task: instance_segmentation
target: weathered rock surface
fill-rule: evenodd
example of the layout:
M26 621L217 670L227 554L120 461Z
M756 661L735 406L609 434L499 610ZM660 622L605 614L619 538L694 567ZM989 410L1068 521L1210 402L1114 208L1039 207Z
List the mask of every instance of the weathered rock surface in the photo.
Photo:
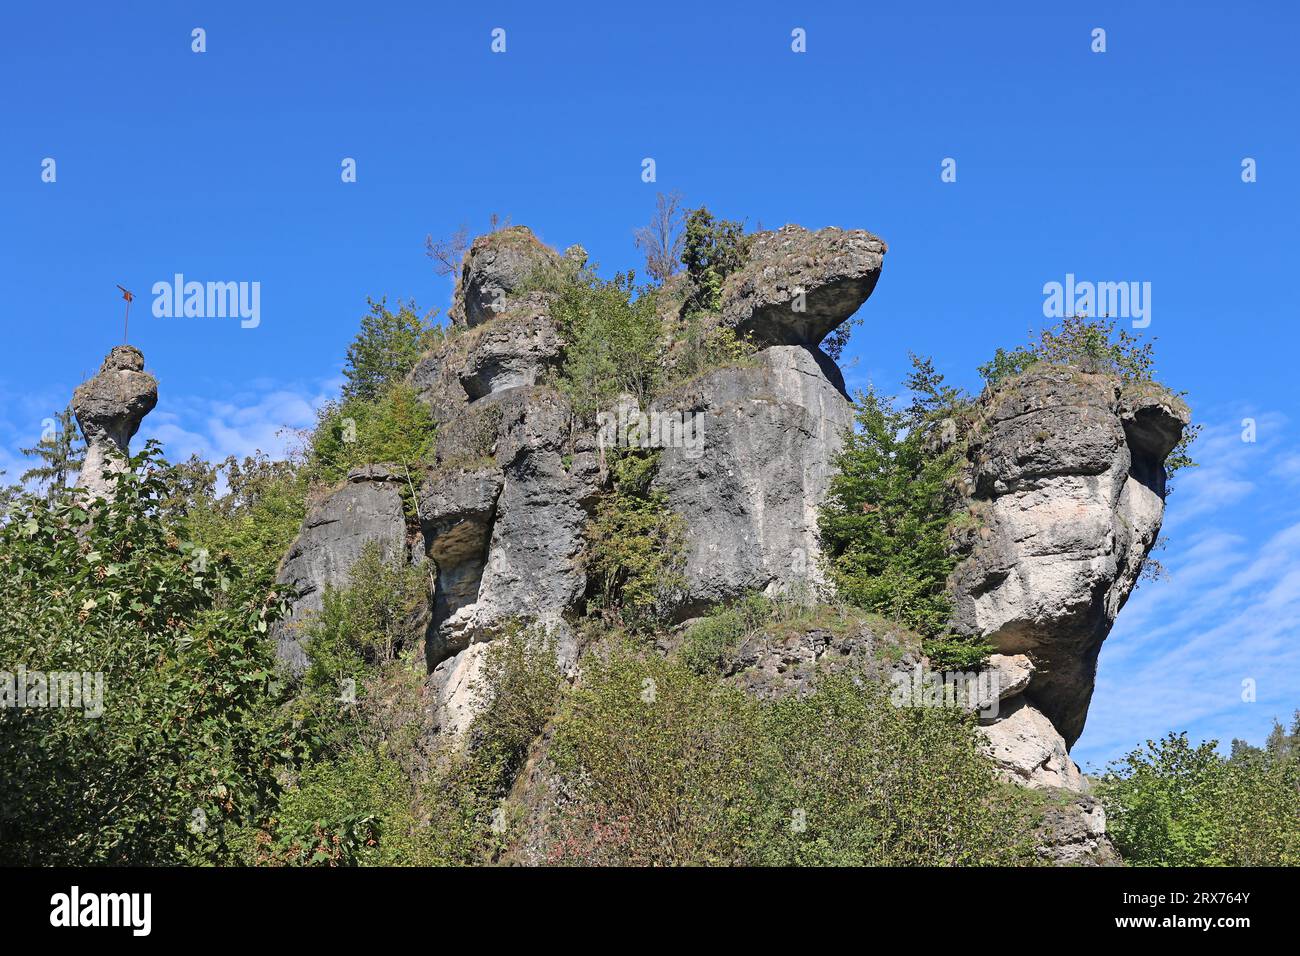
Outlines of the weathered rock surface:
M872 293L879 276L886 248L884 242L867 231L827 228L813 232L796 225L788 225L778 230L755 234L746 264L727 279L723 287L722 322L742 335L752 334L755 341L765 344L816 346L826 335L853 315Z
M1047 802L1036 830L1038 853L1048 864L1064 866L1116 866L1122 864L1119 855L1106 832L1106 816L1101 802L1091 795L1062 790L1048 790L1043 793Z
M1186 405L1163 389L1057 366L1035 366L1006 385L983 396L971 448L970 505L977 522L964 543L969 551L949 581L956 607L954 623L960 631L984 636L1004 654L1026 654L1036 667L1025 695L1071 746L1082 731L1093 687L1098 652L1157 538L1162 518L1166 476L1163 463L1189 421Z
M670 506L687 525L686 587L677 613L679 620L697 615L710 606L756 592L772 594L796 590L820 582L817 508L826 491L844 431L851 425L851 411L837 368L822 352L801 346L778 346L762 350L754 367L727 367L708 373L681 393L656 404L656 410L703 416L704 449L667 448L662 451L655 485L666 492Z
M466 344L464 364L458 378L470 401L510 388L540 383L547 371L557 365L561 356L562 343L542 296L534 293L491 321L483 323L469 334L473 341Z
M349 583L351 570L368 544L375 543L385 559L406 558L407 533L397 473L379 465L351 472L348 482L309 510L297 539L285 555L276 582L290 586L300 593L286 618L275 626L278 658L291 672L301 672L309 662L301 644L301 632L308 619L322 609L325 590L329 587L342 588Z
M421 512L428 552L439 568L429 655L434 664L480 640L487 639L506 622L516 618L563 630L562 614L578 605L587 582L580 561L587 512L583 505L596 494L598 474L591 451L570 451L568 403L553 388L526 386L488 395L446 426L444 449L474 448L479 461L476 471L449 474L441 465L423 485Z
M508 311L517 292L538 269L559 264L562 257L540 242L526 226L511 226L476 238L467 253L457 285L450 317L454 324L473 327Z
M1087 780L1069 755L1066 743L1049 720L1021 695L1003 702L999 716L993 723L977 728L987 745L986 750L1009 781L1034 788L1054 787L1077 792L1089 792Z
M812 693L819 677L841 673L856 677L884 680L893 672L906 671L922 661L919 643L915 636L899 628L884 628L867 621L844 621L825 626L790 627L779 625L761 629L744 639L724 669L724 674L731 683L765 701Z
M145 372L143 354L133 346L123 345L112 348L96 375L76 388L72 402L73 409L87 445L84 461L76 485L85 489L92 497L112 497L113 484L110 475L123 469L129 454L129 442L137 431L142 420L158 403L158 386L153 376Z

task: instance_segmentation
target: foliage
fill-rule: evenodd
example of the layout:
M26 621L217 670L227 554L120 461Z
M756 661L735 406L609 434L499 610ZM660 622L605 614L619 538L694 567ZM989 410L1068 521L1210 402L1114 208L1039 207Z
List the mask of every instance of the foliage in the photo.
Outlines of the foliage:
M428 604L430 581L427 569L398 558L386 558L377 542L368 542L350 571L348 587L325 589L322 610L307 622L302 641L311 660L305 679L307 686L336 694L346 681L360 682L371 669L397 659L404 644L413 635Z
M394 385L402 381L424 353L442 340L442 328L430 323L437 310L421 316L414 302L398 302L398 311L394 313L386 307L386 297L377 302L367 299L371 311L362 318L361 329L347 349L342 400L375 401Z
M931 865L1016 862L1024 859L1027 840L1024 817L998 784L991 766L980 753L967 718L954 709L893 708L879 683L828 678L812 695L765 704L679 660L640 654L630 647L615 647L588 663L582 684L568 698L555 727L551 754L570 791L562 808L549 862L628 865L703 864Z
M749 595L725 607L716 609L693 624L685 635L679 654L682 662L699 674L715 674L725 672L735 652L746 638L770 622L774 616L774 606L771 600L761 595Z
M1113 319L1091 319L1075 314L1041 331L1037 342L1008 351L999 347L990 361L977 368L988 386L995 387L1039 362L1076 367L1086 372L1117 375L1126 382L1137 383L1154 382L1154 339L1144 340L1121 327ZM1170 478L1182 469L1197 466L1188 450L1203 427L1199 423L1186 427L1179 441L1165 461L1166 473Z
M665 493L651 486L659 458L657 451L637 449L607 449L614 488L602 496L586 529L585 568L595 594L594 607L634 629L647 629L654 623L674 589L680 585L680 569L684 548L684 522L668 507Z
M69 478L81 468L85 455L85 442L80 436L74 417L72 408L68 405L54 421L53 433L44 433L34 447L19 449L22 455L39 458L41 463L25 471L20 477L21 483L34 482L43 486L47 500L51 500L67 486Z
M306 484L300 465L294 461L273 461L260 452L241 460L231 456L215 466L196 456L172 467L167 477L172 489L165 503L168 511L184 521L195 544L212 556L227 556L242 572L241 585L250 592L271 587L281 558L298 533L305 513Z
M353 398L329 404L321 410L317 427L312 436L307 472L313 481L331 483L344 479L351 469L369 463L393 463L411 468L430 459L434 447L436 426L429 408L419 398L413 386L403 381L388 386L373 399Z
M620 394L631 394L643 408L654 392L660 377L659 349L662 332L653 288L636 286L633 273L618 274L611 280L602 280L592 266L562 268L549 275L534 277L530 282L552 293L551 312L558 324L566 346L557 384L570 400L576 416L583 422L593 421L598 411L611 408Z
M686 267L692 286L685 310L688 315L693 312L717 312L721 306L721 292L725 278L744 264L749 245L742 222L716 219L704 206L692 211L686 220L686 231L681 258Z
M1262 751L1236 742L1230 760L1218 756L1216 740L1192 746L1185 733L1172 734L1132 752L1112 767L1103 780L1101 791L1107 809L1108 829L1125 859L1137 866L1300 865L1300 755L1276 732ZM1300 734L1300 718L1292 733Z
M960 398L944 384L929 362L913 357L914 369L907 382L914 396L910 405L903 409L871 387L855 401L856 428L850 432L836 461L837 470L819 515L819 527L832 578L842 596L849 602L903 622L930 639L942 635L952 609L944 585L957 560L948 535L958 497L952 484L963 455L954 435L943 442L943 429L955 430Z
M750 336L741 337L731 328L703 321L700 313L691 313L686 318L684 332L673 355L664 388L669 388L712 369L728 366L741 366L753 364L753 359L759 350Z
M169 493L166 464L152 441L115 480L115 499L87 502L83 494L61 496L52 503L30 496L19 501L0 528L0 658L12 671L102 673L102 715L71 707L0 708L0 862L30 864L168 864L229 861L231 834L272 806L277 789L275 770L299 754L293 730L280 715L267 630L284 606L277 594L235 604L221 600L238 582L238 571L226 556L204 560L182 525L169 521L163 504Z

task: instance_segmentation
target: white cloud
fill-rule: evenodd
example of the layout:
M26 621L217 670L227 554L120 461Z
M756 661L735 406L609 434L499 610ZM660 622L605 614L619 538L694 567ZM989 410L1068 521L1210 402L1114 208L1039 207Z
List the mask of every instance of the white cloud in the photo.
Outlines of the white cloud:
M1177 529L1161 559L1170 571L1168 579L1142 584L1121 614L1100 656L1097 687L1084 736L1073 753L1080 762L1098 767L1147 740L1185 729L1195 738L1260 742L1275 716L1285 720L1300 703L1300 510L1269 476L1287 466L1284 416L1258 416L1258 442L1244 443L1236 420L1207 428L1193 452L1202 467L1176 479L1177 491L1169 498L1166 528ZM1241 700L1244 680L1254 681L1256 702Z

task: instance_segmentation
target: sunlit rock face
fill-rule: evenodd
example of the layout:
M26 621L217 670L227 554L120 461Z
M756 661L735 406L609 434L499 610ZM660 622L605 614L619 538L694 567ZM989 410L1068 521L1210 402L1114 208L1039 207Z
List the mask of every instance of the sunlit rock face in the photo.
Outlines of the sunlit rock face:
M75 390L72 402L73 410L87 444L85 459L76 485L95 497L111 498L113 491L112 475L125 467L131 438L135 435L142 420L158 403L158 385L153 376L144 371L144 360L141 352L133 346L121 345L113 348L105 359L98 373Z
M963 544L968 551L949 582L956 609L953 622L959 631L984 636L1004 654L1026 654L1036 666L1025 700L1049 720L1068 746L1082 733L1101 646L1132 589L1160 530L1166 485L1165 461L1190 419L1185 403L1159 387L1047 364L1033 368L981 397L971 448L967 503L974 517Z

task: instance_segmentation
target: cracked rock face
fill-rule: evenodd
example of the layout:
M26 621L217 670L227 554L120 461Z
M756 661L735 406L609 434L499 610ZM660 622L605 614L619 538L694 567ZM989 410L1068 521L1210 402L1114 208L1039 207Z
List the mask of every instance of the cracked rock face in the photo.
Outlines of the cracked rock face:
M309 509L298 536L282 562L276 581L300 592L287 617L274 626L278 658L292 673L301 673L309 663L301 641L303 628L311 617L322 610L325 589L347 587L351 571L367 545L374 541L385 559L407 558L406 526L399 486L403 476L380 465L354 470L345 485Z
M74 412L87 444L85 459L77 483L94 497L111 498L113 485L104 472L115 473L125 466L130 440L136 433L142 420L157 405L158 387L153 376L145 372L143 354L132 345L115 346L105 359L98 373L75 389L72 403Z
M454 296L454 304L449 314L454 324L472 328L507 311L518 290L539 267L554 267L560 263L562 257L540 242L526 226L512 226L476 238L467 253Z
M722 368L706 374L682 393L657 404L656 409L701 416L704 434L703 449L667 448L661 452L655 484L666 493L670 507L685 520L687 544L684 593L675 614L679 620L698 615L712 606L755 592L771 594L795 591L820 583L820 549L817 536L817 507L824 496L842 440L853 415L837 368L822 352L802 346L774 346L759 353L757 366Z
M1185 405L1170 393L1151 385L1125 383L1113 376L1088 374L1069 367L1037 366L983 397L971 448L970 507L976 520L963 545L969 550L950 580L957 630L983 636L1004 654L1025 654L1036 668L1024 695L1070 746L1082 732L1093 688L1098 652L1157 538L1162 520L1166 478L1164 462L1190 419Z
M843 230L832 227L813 232L796 225L788 225L776 231L759 233L754 237L745 266L727 278L723 288L722 322L742 335L752 334L755 341L764 344L817 346L823 338L853 315L872 293L879 276L886 248L883 241L865 230Z

